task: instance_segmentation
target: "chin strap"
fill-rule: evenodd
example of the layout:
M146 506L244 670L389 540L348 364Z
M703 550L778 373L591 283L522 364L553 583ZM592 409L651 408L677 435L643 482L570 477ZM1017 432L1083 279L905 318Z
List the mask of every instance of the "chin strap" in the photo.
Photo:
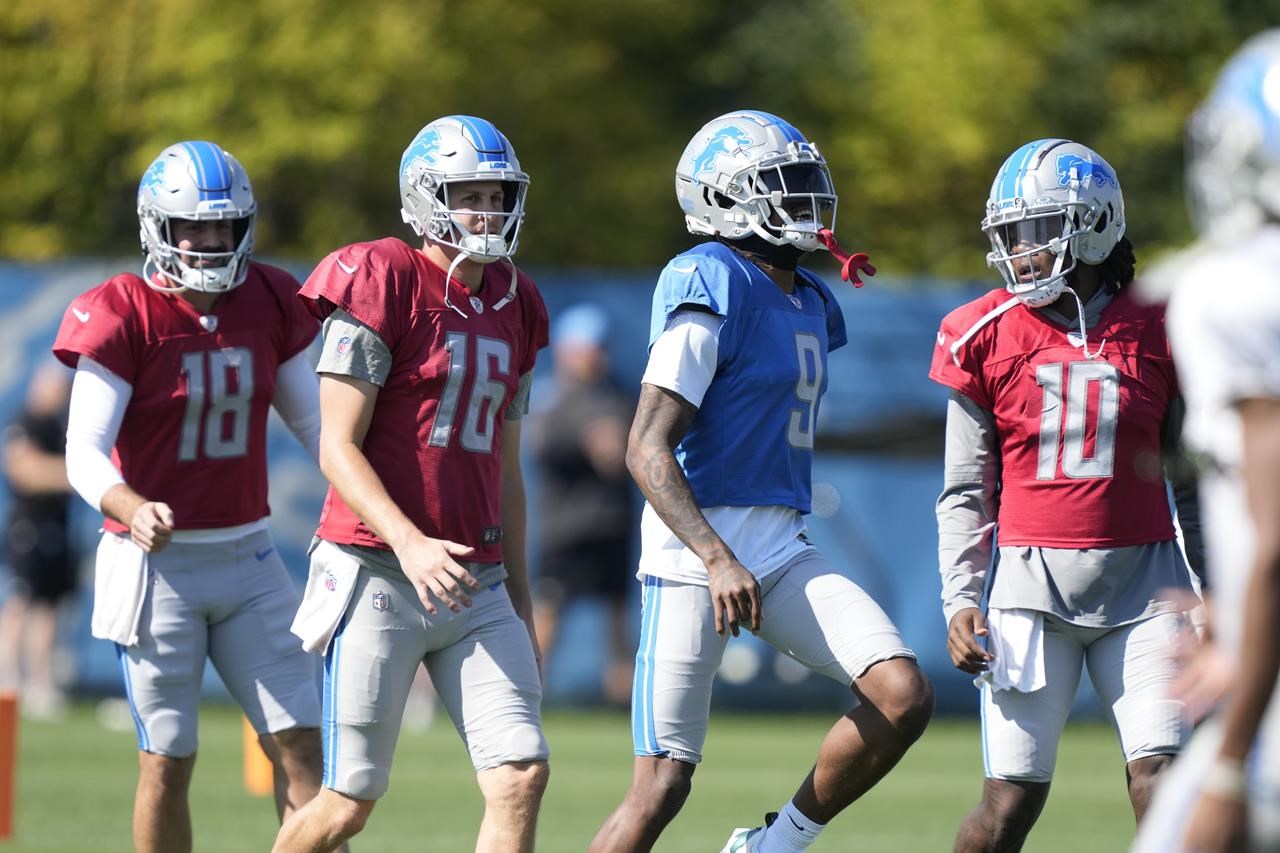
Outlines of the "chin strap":
M444 304L464 318L469 318L469 315L456 305L449 298L449 286L453 278L453 274L458 265L465 259L469 259L469 255L464 252L459 252L451 263L446 273L446 280L444 286ZM518 285L518 276L515 264L508 259L512 274L510 286L506 294L492 306L494 311L500 310L515 299Z
M868 277L876 275L876 269L869 261L868 255L862 252L850 253L843 249L838 243L831 229L822 228L818 233L819 239L837 261L842 262L841 276L842 280L852 283L855 288L861 288L864 283L858 273L865 273Z
M1071 286L1065 286L1064 289L1072 294L1077 304L1078 317L1080 329L1081 342L1080 346L1086 359L1092 360L1100 356L1107 340L1102 339L1096 352L1090 353L1088 347L1084 304L1076 291Z

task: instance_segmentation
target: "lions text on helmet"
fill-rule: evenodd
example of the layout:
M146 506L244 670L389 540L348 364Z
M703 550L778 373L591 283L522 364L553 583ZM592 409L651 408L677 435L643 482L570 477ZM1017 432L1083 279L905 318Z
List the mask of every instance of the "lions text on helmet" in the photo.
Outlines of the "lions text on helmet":
M249 178L239 161L215 144L204 141L185 141L167 147L151 164L140 181L137 203L142 248L146 257L143 277L154 289L171 292L190 290L216 294L230 290L245 282L253 249L256 205Z
M403 154L400 165L399 180L403 219L431 246L436 246L447 258L449 276L464 262L483 265L515 255L530 177L520 169L512 144L489 120L454 114L429 123L417 134ZM494 307L501 308L515 296L516 280L514 264L508 298ZM446 299L448 306L465 318L466 314L449 299L446 287Z

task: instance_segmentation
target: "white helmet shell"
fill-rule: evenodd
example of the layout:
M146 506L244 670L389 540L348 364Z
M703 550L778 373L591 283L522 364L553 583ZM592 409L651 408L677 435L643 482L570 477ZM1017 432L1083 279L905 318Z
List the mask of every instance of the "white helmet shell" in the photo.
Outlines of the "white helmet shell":
M675 180L676 195L691 233L737 239L755 235L774 245L792 245L806 252L823 247L817 235L822 228L834 229L837 199L826 162L817 148L793 126L777 116L760 111L744 110L721 115L701 128L686 147L677 164Z
M514 255L517 248L529 178L521 169L513 148L505 136L488 120L464 115L452 115L431 122L418 133L403 154L399 171L399 183L403 217L418 235L457 249L469 258L482 264ZM500 224L495 232L473 234L454 218L464 211L454 209L449 202L450 185L475 181L501 181L504 185L506 198L503 212L497 215Z
M1251 37L1224 66L1209 96L1190 118L1187 125L1187 187L1190 215L1199 233L1214 239L1232 239L1252 230L1268 219L1280 219L1280 29L1272 29Z
M137 200L141 244L146 257L143 276L154 289L173 291L188 289L206 292L224 292L240 285L247 275L254 242L256 204L248 175L237 160L214 143L203 141L186 141L169 146L152 162L140 181ZM173 219L196 221L231 220L235 223L235 248L228 252L180 252L173 241L171 223ZM168 288L154 280L151 270L171 284ZM205 262L192 267L189 261Z
M1091 148L1063 139L1041 139L1023 145L1007 158L994 179L981 226L993 249L987 256L988 264L999 269L1009 291L1026 304L1037 308L1051 303L1061 295L1067 276L1078 262L1094 265L1104 262L1125 233L1125 219L1122 192L1114 169ZM1049 275L1041 278L1029 258L1046 251L1056 256Z

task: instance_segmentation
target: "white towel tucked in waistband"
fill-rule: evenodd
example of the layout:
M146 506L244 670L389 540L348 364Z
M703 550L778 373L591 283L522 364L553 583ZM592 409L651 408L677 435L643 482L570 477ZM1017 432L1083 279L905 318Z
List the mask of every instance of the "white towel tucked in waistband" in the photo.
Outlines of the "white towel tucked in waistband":
M1042 612L1026 609L990 609L986 616L989 633L988 648L994 656L987 671L973 680L975 685L991 684L993 691L1010 689L1026 693L1034 692L1046 685L1043 655L1043 616Z
M291 627L291 632L301 638L303 648L309 652L325 654L350 601L359 572L359 563L329 542L321 540L312 553L309 573L302 601Z
M146 596L148 568L147 553L128 537L105 533L98 547L95 567L94 602L91 620L91 633L94 637L110 640L127 647L137 644L140 618Z

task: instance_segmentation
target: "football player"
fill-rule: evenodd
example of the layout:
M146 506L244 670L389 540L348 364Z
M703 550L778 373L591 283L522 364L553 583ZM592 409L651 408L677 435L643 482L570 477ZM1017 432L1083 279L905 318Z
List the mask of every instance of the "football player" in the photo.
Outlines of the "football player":
M883 609L806 540L804 516L810 509L814 437L829 351L847 343L842 314L828 285L797 262L829 241L837 200L824 157L793 125L771 114L745 110L715 118L695 134L676 166L676 192L690 232L710 239L670 260L660 275L653 300L650 355L628 444L626 464L647 499L641 523L643 615L632 702L634 768L630 791L594 837L592 852L649 850L687 798L707 733L712 684L729 636L747 628L802 664L850 687L855 706L831 726L809 775L765 826L734 830L725 851L805 850L834 816L877 783L922 733L932 713L932 689Z
M1159 290L1172 290L1168 310L1170 338L1188 399L1187 438L1200 459L1212 584L1210 639L1190 665L1181 689L1198 696L1205 683L1231 685L1218 713L1200 728L1162 785L1133 850L1141 853L1255 851L1280 851L1280 702L1277 698L1277 670L1280 666L1280 399L1280 30L1272 29L1249 40L1226 65L1208 99L1190 118L1187 129L1189 207L1202 241L1151 275Z
M318 385L305 353L320 327L297 300L298 282L286 272L252 261L256 204L248 177L238 160L212 143L192 140L167 147L144 173L137 196L145 263L142 276L121 273L73 300L64 317L53 350L62 361L75 368L67 438L67 470L72 487L106 518L96 564L93 634L115 641L140 750L133 832L136 850L189 850L193 841L187 796L197 749L197 712L205 660L209 658L255 728L266 753L276 765L276 803L282 818L316 794L321 780L320 707L315 665L289 631L289 613L299 596L268 534L266 423L272 405L314 457L319 437Z
M1162 461L1176 446L1182 408L1161 309L1138 304L1129 291L1135 264L1117 173L1094 150L1064 139L1040 139L1017 148L996 174L981 226L993 247L987 261L999 270L1005 285L950 313L942 322L929 377L952 390L947 412L944 489L937 503L939 554L949 652L955 667L978 676L985 778L981 802L965 819L955 839L955 851L1019 851L1048 797L1060 736L1085 666L1114 724L1125 756L1129 798L1139 820L1146 809L1156 777L1182 746L1189 732L1180 704L1166 697L1175 674L1174 645L1186 618L1165 589L1193 590L1188 565L1175 536ZM1179 517L1192 541L1196 527L1194 490L1178 484ZM986 613L982 610L984 586L993 570Z
M548 318L537 288L510 260L517 247L529 180L506 137L488 120L455 114L432 122L419 132L403 155L398 176L404 217L423 240L417 248L392 237L340 248L321 262L300 293L326 327L319 369L322 422L320 462L330 483L312 557L311 577L296 627L308 647L325 650L325 790L282 827L276 851L327 850L361 830L388 783L405 704L415 673L423 663L470 754L486 808L475 849L505 853L532 850L537 813L548 776L548 750L540 722L541 688L525 556L525 496L519 457L521 427L537 351L547 344Z

